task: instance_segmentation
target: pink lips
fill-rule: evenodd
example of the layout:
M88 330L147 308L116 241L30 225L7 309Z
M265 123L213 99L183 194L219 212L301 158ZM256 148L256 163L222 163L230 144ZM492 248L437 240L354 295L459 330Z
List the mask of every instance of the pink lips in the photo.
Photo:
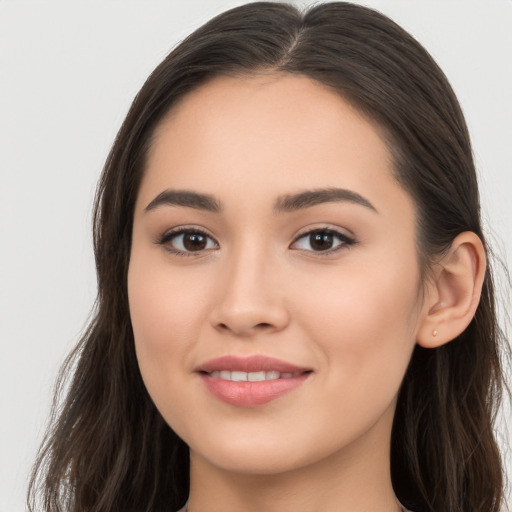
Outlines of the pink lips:
M264 356L253 356L245 358L233 356L225 356L208 361L195 369L200 375L207 389L217 398L229 404L244 407L250 407L262 405L280 397L301 385L311 375L311 370L294 365L281 360ZM237 378L244 378L243 373L251 374L248 380L230 380L230 377L226 378L226 372L236 372ZM254 379L261 379L265 373L267 380L250 380Z

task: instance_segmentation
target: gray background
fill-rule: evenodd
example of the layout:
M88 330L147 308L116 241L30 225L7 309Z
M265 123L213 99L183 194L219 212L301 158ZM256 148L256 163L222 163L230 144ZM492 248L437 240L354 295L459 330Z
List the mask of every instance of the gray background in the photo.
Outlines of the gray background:
M95 297L95 280L90 221L95 184L109 148L135 94L153 68L179 40L214 15L243 1L215 0L159 1L0 1L0 512L25 511L24 496L28 474L47 421L54 379L63 360L80 335ZM384 11L418 38L435 57L448 76L462 104L471 131L480 179L486 224L494 226L491 235L498 253L512 266L512 0L377 0L360 2ZM506 428L501 423L500 438L506 435ZM512 455L505 453L510 467Z

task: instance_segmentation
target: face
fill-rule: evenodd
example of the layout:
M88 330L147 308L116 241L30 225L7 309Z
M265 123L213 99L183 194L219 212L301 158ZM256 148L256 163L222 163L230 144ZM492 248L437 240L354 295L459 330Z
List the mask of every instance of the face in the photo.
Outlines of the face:
M226 470L250 473L277 473L331 459L346 460L370 451L386 457L396 396L411 355L422 315L420 274L415 242L415 214L413 200L394 179L390 154L377 130L335 92L303 76L270 75L244 78L219 77L186 96L157 129L136 204L128 282L130 310L140 371L153 401L169 425L190 446L192 458Z

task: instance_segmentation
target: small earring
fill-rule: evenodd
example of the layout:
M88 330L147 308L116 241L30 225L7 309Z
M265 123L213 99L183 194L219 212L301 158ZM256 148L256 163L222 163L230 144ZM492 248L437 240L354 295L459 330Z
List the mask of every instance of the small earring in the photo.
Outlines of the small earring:
M437 336L438 332L437 330L433 330L432 334L434 337Z

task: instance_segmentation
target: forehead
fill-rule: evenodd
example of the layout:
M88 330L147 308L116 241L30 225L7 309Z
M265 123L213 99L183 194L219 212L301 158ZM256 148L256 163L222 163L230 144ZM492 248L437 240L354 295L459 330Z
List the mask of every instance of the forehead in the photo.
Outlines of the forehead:
M333 89L305 76L282 73L236 77L218 76L189 93L174 107L156 129L147 162L147 166L141 189L146 204L165 188L192 189L230 200L242 198L241 193L249 190L253 198L259 197L263 201L298 190L326 187L344 187L375 198L372 204L379 203L384 191L404 192L394 178L391 154L381 136L378 127L366 119Z
M185 129L194 130L196 137L214 135L207 129L212 127L219 137L227 133L219 130L223 128L227 130L236 124L241 136L249 133L253 136L259 133L263 136L269 131L269 124L275 125L273 136L276 142L286 143L291 140L298 143L302 140L310 141L314 138L324 138L326 142L340 134L335 131L342 129L344 125L351 124L353 130L358 126L366 129L366 137L382 142L379 134L380 128L377 124L363 119L363 115L334 89L307 76L280 72L254 75L232 76L217 76L191 91L174 106L157 128L154 138L155 143L167 132ZM268 138L259 137L254 140L253 147L259 142L269 143ZM342 139L338 138L337 142L343 144L349 133L344 133ZM382 147L385 151L386 160L390 160L390 154ZM236 134L228 132L231 137Z

